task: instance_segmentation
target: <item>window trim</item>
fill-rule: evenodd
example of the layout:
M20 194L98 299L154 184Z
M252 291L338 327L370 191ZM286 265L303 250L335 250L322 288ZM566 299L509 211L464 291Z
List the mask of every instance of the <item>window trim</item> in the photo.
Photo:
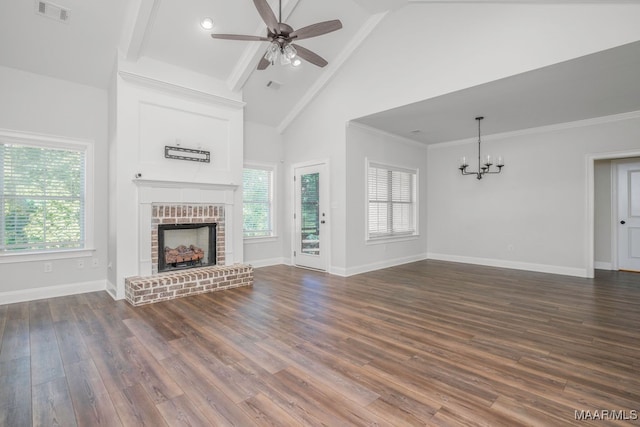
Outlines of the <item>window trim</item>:
M8 263L84 257L90 257L95 253L94 238L94 196L95 192L94 183L95 178L94 159L94 140L88 139L76 138L5 129L0 129L0 142L55 149L69 149L84 152L85 161L84 228L84 247L72 249L55 249L43 251L27 251L12 253L0 253L0 264Z
M371 160L365 156L365 168L364 179L365 189L364 193L365 203L364 207L365 215L364 228L365 242L367 245L414 240L419 238L419 169L405 166L393 165L386 163ZM370 200L369 189L369 168L375 168L401 172L409 173L414 175L413 202L413 214L414 232L400 232L372 237L369 231L369 204Z
M277 194L277 188L278 166L276 163L251 161L245 161L243 165L243 175L244 173L244 169L252 169L263 170L271 172L271 197L270 201L271 215L271 234L267 236L244 236L244 217L243 220L243 241L246 243L268 243L277 241L278 237L277 230ZM244 205L244 196L243 198L243 207Z

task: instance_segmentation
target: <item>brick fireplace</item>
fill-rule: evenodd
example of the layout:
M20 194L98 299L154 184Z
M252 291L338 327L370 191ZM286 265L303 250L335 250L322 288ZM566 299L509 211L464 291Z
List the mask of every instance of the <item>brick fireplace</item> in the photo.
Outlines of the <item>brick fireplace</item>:
M135 276L125 278L125 299L134 306L168 300L180 297L250 285L253 283L253 269L250 265L235 264L226 266L226 221L224 204L200 203L152 203L150 207L150 239L148 243L150 247L151 276ZM215 224L215 265L201 266L197 265L176 271L158 272L159 254L165 249L159 247L159 225L185 225L187 224Z

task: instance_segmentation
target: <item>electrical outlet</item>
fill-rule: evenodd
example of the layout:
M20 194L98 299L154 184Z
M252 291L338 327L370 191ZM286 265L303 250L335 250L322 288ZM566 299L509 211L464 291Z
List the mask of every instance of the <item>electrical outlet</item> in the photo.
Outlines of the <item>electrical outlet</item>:
M91 266L94 268L99 267L99 259L97 258L92 258L92 261Z
M53 267L51 262L45 262L44 265L44 271L45 273L49 273L53 271Z
M78 259L77 262L77 268L79 269L83 269L85 265L83 259Z

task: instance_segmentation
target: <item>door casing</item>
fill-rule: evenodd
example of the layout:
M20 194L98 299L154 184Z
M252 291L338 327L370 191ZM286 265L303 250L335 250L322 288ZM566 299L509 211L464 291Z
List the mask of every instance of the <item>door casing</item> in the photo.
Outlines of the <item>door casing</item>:
M296 184L294 181L297 169L312 166L318 166L322 167L321 174L321 181L320 189L323 199L327 205L322 207L327 215L325 224L323 224L323 237L321 241L325 249L324 265L322 271L330 272L331 258L331 222L332 224L330 189L331 182L329 173L330 169L328 159L320 159L292 164L291 169L291 183L293 184L290 198L292 210L291 215L291 265L303 268L306 267L297 265L294 253L297 248L295 211L296 211Z

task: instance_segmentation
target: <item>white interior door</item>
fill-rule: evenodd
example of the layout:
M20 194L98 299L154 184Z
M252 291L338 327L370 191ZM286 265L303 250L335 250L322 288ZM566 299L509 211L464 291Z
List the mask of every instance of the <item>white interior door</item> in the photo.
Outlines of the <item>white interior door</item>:
M618 268L621 270L640 271L640 162L632 163L618 163L618 223L617 227L618 233Z
M294 199L295 203L294 226L294 246L293 250L294 264L298 266L327 271L328 228L327 197L326 168L324 164L310 166L298 167L294 169L295 190Z

